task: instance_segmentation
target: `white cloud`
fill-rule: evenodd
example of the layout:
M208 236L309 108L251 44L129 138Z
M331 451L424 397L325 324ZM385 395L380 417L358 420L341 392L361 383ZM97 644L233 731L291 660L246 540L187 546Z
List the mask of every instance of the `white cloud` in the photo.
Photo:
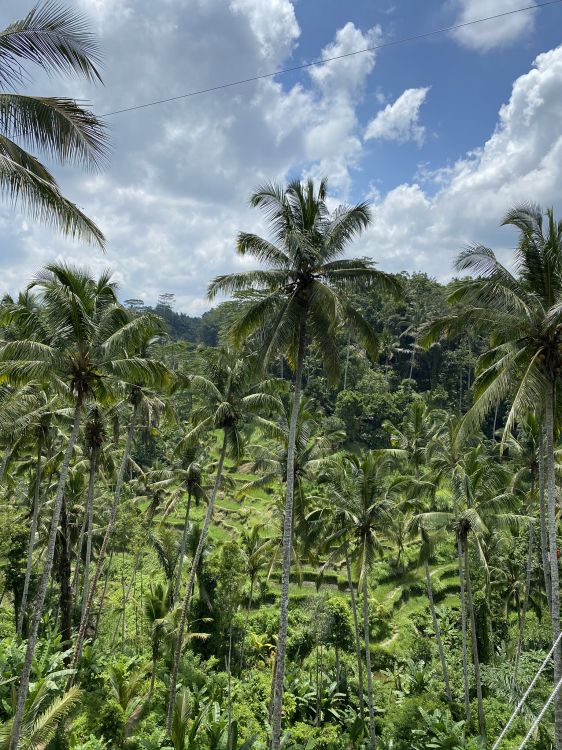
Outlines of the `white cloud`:
M421 146L425 136L425 128L419 124L420 109L430 89L429 87L407 89L394 103L387 105L384 109L379 111L375 117L368 125L364 136L365 140L372 139L390 140L402 143L412 141Z
M5 206L0 208L0 224L5 220L0 292L18 290L42 264L58 255L81 264L90 262L95 269L111 265L121 283L124 297L135 296L153 303L160 291L174 292L184 311L199 312L209 307L204 298L207 283L214 275L245 266L233 251L237 232L242 229L260 230L259 214L247 207L247 196L260 182L304 173L329 175L331 186L345 193L351 186L351 170L360 163L362 146L356 110L376 58L373 52L313 67L300 83L289 88L273 78L108 119L113 149L111 166L102 176L86 177L78 170L60 172L61 187L97 221L108 237L107 256L98 255L86 248L69 242L35 224L24 227ZM155 3L150 0L95 0L92 10L105 55L105 87L93 89L76 82L41 81L37 89L46 94L56 92L93 101L96 112L106 112L250 76L279 67L296 46L300 31L291 0L177 0ZM322 52L322 59L373 45L381 37L379 27L364 31L349 23L340 28ZM6 0L1 12L6 21L18 17L21 0ZM88 0L77 0L88 13ZM112 15L119 4L123 12Z
M454 31L453 35L463 46L480 51L485 51L512 43L533 30L536 11L530 10L500 17L492 20L464 27ZM522 6L513 0L454 0L458 11L455 24L465 23L478 19L503 14ZM524 4L529 6L536 5L535 0L530 0Z
M433 175L438 191L434 194L425 192L419 184L404 184L391 191L375 205L375 222L363 240L363 252L372 250L385 267L398 271L404 269L423 269L441 278L451 276L453 260L457 253L470 242L484 242L507 257L514 242L513 232L498 228L503 215L513 205L534 200L545 208L554 205L559 215L562 208L562 100L558 94L562 85L562 46L536 57L533 69L514 82L510 99L501 109L495 131L483 147Z

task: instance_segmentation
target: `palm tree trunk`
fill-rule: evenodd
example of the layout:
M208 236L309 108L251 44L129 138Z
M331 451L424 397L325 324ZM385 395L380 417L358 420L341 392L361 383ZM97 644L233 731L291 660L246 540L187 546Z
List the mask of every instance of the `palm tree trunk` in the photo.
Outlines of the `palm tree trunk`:
M93 530L93 509L94 495L95 477L97 465L97 449L92 447L90 456L87 503L86 513L87 517L86 544L86 553L84 566L82 599L81 618L81 622L84 616L86 607L89 597L89 578L92 552Z
M175 647L173 663L168 700L166 729L169 734L171 730L177 686L177 678L183 645L184 635L195 579L202 555L208 534L216 498L221 481L227 446L227 433L225 429L214 486L209 500L207 510L195 554L193 558L191 570L183 602Z
M17 624L17 634L21 637L25 615L27 607L27 601L33 564L33 554L40 510L40 499L42 456L42 433L40 432L38 437L36 467L36 477L32 518L28 545L26 571Z
M362 722L365 717L364 704L363 673L363 662L361 652L361 646L356 599L351 574L351 569L348 551L346 546L345 552L345 556L347 579L350 596L353 620L358 674L358 691L360 715Z
M548 530L551 588L551 622L553 643L557 640L560 633L560 599L558 557L558 547L556 517L556 496L555 473L554 444L554 384L552 381L547 387L545 407L545 484L548 521ZM558 698L555 702L555 742L556 750L562 750L562 703ZM556 686L562 677L562 653L559 643L553 654L554 668L554 685Z
M97 586L102 570L110 538L114 527L123 485L125 472L129 457L136 425L138 407L134 407L130 422L125 445L116 481L112 505L108 522L100 550L93 579L91 585L87 602L81 620L77 637L70 670L75 670L81 655L90 613L92 608ZM72 686L74 674L73 671L68 678L67 691Z
M367 689L369 717L370 735L370 750L375 750L376 746L376 731L374 709L374 704L373 685L371 668L370 647L369 619L368 606L368 593L367 572L363 571L363 585L362 589L363 605L363 615L364 637L365 652L367 679Z
M474 673L475 679L477 698L479 729L480 734L486 743L486 727L482 691L480 668L477 639L476 623L472 593L472 586L469 566L468 547L466 538L464 541L464 556L468 606L470 615Z
M425 559L425 572L427 592L430 608L435 636L438 648L442 671L447 701L452 704L452 697L450 687L448 671L444 651L440 628L436 613L431 583L429 563Z
M514 692L516 687L520 657L523 650L526 613L530 596L531 580L534 546L534 528L533 521L530 521L528 531L528 545L524 596L520 614L518 640L514 666L513 685ZM529 515L532 516L534 509L534 477L532 475L530 489Z
M227 719L228 723L227 732L227 750L231 750L232 746L232 691L231 668L232 646L232 622L229 629L229 643L228 654L227 677Z
M173 595L173 600L174 604L178 600L182 574L183 562L185 555L187 541L190 525L189 520L192 495L191 489L189 489L183 530L178 561L178 570Z
M286 491L283 532L282 567L279 626L276 656L276 667L273 696L272 725L272 733L271 750L280 750L284 674L285 668L285 659L288 623L288 608L293 526L293 514L295 471L295 458L298 417L301 395L306 333L304 321L301 321L298 336L298 347L292 408L288 435Z
M60 630L63 643L68 646L72 633L72 610L71 575L69 545L69 530L66 499L63 494L63 499L61 511L61 520L59 534L59 559L60 609L61 625Z
M541 554L545 588L549 612L550 617L552 614L552 591L548 549L547 512L546 508L545 495L545 432L543 426L540 430L539 449L539 506L540 526Z
M346 349L346 356L344 372L343 386L343 390L346 390L347 386L348 369L349 365L350 351L350 331L348 330Z
M466 721L470 722L470 703L468 677L467 633L466 620L465 587L464 583L462 543L459 537L457 540L457 548L459 579L460 585L461 603L462 650L463 672L465 715Z
M26 654L22 669L9 746L9 750L17 750L19 744L22 722L28 690L35 648L47 590L53 565L56 540L65 488L72 454L79 432L82 409L82 399L78 396L75 405L72 431L66 447L57 485L52 516L49 531L44 567L39 583L27 645Z
M75 551L75 564L72 579L72 591L74 599L78 600L78 594L80 571L80 565L82 557L82 551L86 532L87 518L87 514L84 512Z
M253 591L256 577L252 576L250 584L250 589L244 624L241 646L240 663L239 668L240 672L242 672L244 665L245 648L249 617L253 599Z
M98 610L96 617L92 638L92 645L96 642L101 616L103 609L110 575L113 561L114 550L112 547L110 554L106 573Z
M9 460L11 456L12 450L11 448L6 448L2 460L0 464L0 483L4 482L3 481L6 470Z

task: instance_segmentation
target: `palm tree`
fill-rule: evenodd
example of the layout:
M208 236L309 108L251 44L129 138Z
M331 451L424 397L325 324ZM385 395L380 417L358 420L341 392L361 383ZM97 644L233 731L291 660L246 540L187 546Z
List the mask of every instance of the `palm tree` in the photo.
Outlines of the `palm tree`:
M511 403L504 430L505 437L511 433L515 423L537 408L544 417L544 484L547 501L548 535L550 566L552 643L560 634L560 597L557 555L556 500L554 442L556 387L562 368L560 337L562 329L562 222L557 222L551 209L547 210L545 218L539 206L530 203L509 210L502 223L515 227L519 233L513 273L498 261L491 249L481 246L472 247L460 254L456 269L477 274L478 278L465 278L455 282L449 300L463 304L461 315L437 322L430 329L426 342L441 330L456 333L470 326L491 335L491 348L479 359L475 387L475 401L464 422L463 432L469 433L493 407L510 397ZM557 750L562 750L562 702L555 701L555 737ZM554 654L554 685L562 679L562 651L559 645Z
M170 613L170 591L166 589L163 585L159 583L155 587L151 587L144 604L144 613L151 629L151 642L152 660L151 679L147 701L149 704L153 694L156 675L156 671L161 645L166 633L171 631L172 626L169 615Z
M250 529L243 529L241 533L240 543L246 564L246 570L250 583L250 587L242 635L241 639L242 641L240 653L239 670L241 674L244 667L244 659L249 616L253 601L253 594L256 581L260 572L265 565L269 556L269 552L271 545L271 539L262 537L262 532L264 528L264 523L258 523L253 525Z
M329 497L332 508L334 531L326 537L326 545L335 546L345 557L348 566L350 559L357 564L359 571L358 587L362 596L364 637L370 734L370 746L373 750L376 744L376 735L373 688L370 653L370 640L368 602L369 597L368 576L376 556L383 554L382 536L390 521L394 507L388 490L389 457L380 452L371 451L361 456L345 456L335 460L329 476L330 486ZM358 654L358 669L360 669L360 660Z
M144 424L152 425L154 420L164 409L164 403L151 389L164 390L170 384L171 374L165 365L154 356L154 351L164 332L164 322L157 316L149 314L132 317L126 312L126 324L112 335L106 346L109 353L116 353L125 356L116 369L125 394L123 406L126 410L128 425L125 442L117 474L109 517L99 554L87 601L83 611L75 644L71 669L75 669L80 658L89 618L110 540L114 529L122 491L137 425L144 420ZM68 687L72 684L74 673L70 674Z
M200 397L200 406L194 409L192 416L195 426L185 439L196 440L206 432L218 430L223 434L216 470L215 481L208 500L207 508L196 550L192 560L190 575L183 599L174 656L167 707L167 731L171 732L177 685L177 678L184 641L184 635L198 566L206 543L217 494L221 486L225 459L228 451L237 462L242 455L244 442L242 432L245 423L257 413L278 408L278 401L269 391L267 382L256 385L257 368L253 357L236 355L231 349L218 349L210 353L207 368L208 377L194 376L191 381L192 390Z
M262 343L261 361L266 364L282 353L294 367L294 390L287 450L287 471L279 629L273 701L272 750L279 750L281 737L281 721L288 618L288 597L291 560L295 455L297 423L302 386L304 358L309 340L316 342L330 381L336 383L339 377L339 348L335 331L344 323L372 356L376 356L378 340L368 323L349 301L349 293L367 286L398 294L400 285L397 279L375 269L368 259L341 259L347 245L367 227L371 218L368 206L364 202L352 207L341 206L330 214L327 204L327 181L323 178L316 189L312 179L305 184L295 180L285 188L275 184L266 184L250 198L251 205L262 209L271 229L271 241L252 234L240 233L236 249L242 255L250 255L267 266L266 270L243 272L218 277L209 285L210 298L221 292L251 294L232 330L233 339L240 342L259 330Z
M22 204L32 217L55 227L65 235L88 241L103 247L105 241L102 232L76 205L63 196L53 175L27 148L39 149L63 164L77 163L89 168L97 168L104 163L108 151L104 125L96 116L71 99L26 95L4 90L0 92L0 185L5 197ZM89 81L100 81L98 46L83 16L51 0L36 5L23 19L14 22L0 33L0 85L3 89L17 86L26 80L25 63L36 64L48 74L75 74Z
M148 368L140 358L127 356L125 345L130 342L134 332L142 329L148 324L139 317L132 320L117 301L114 284L106 272L95 281L88 273L64 264L50 264L31 285L40 291L41 304L30 338L0 341L0 374L15 385L40 381L47 382L73 402L72 429L64 451L54 498L43 569L39 583L20 682L17 708L14 718L10 750L17 748L40 620L53 564L56 540L71 457L78 437L84 404L96 395L100 396L115 388L115 383L145 375ZM6 321L10 322L10 311L6 312Z
M450 478L451 510L426 512L418 516L419 523L426 528L442 528L453 532L455 537L461 598L461 616L463 640L463 672L465 691L465 707L468 720L469 714L467 660L466 610L469 615L471 631L474 673L477 694L479 729L482 737L486 738L486 725L483 705L476 623L472 591L469 551L469 542L473 542L474 550L484 569L489 595L489 574L486 557L486 539L493 528L517 528L521 518L508 509L515 499L512 493L506 492L507 476L505 468L485 454L481 443L465 452L462 459L458 461Z
M345 437L344 431L323 432L313 409L312 400L307 397L302 397L297 418L294 469L293 533L295 538L306 536L307 525L306 518L311 497L306 485L308 481L315 479L324 466L328 466ZM274 441L274 445L263 444L263 439L258 445L248 444L248 451L254 460L241 468L259 476L258 478L247 483L241 489L239 493L251 495L253 491L276 486L280 482L285 483L287 475L287 450L291 418L292 402L280 397L281 408L275 420L258 415L256 422L260 436Z
M82 692L76 687L60 695L52 697L52 685L47 678L42 678L36 684L26 701L22 723L18 750L32 750L47 747L54 737L61 722L78 703ZM8 750L12 731L13 720L0 724L0 750Z
M197 504L205 495L203 484L203 479L205 468L202 463L203 452L205 447L200 440L195 440L185 435L175 448L174 453L180 458L180 466L174 469L174 481L180 480L181 484L187 493L186 508L178 561L178 566L173 593L173 602L178 600L182 577L183 564L185 556L187 540L190 528L190 519L191 503L194 498ZM177 495L172 497L166 508L166 514L177 505Z

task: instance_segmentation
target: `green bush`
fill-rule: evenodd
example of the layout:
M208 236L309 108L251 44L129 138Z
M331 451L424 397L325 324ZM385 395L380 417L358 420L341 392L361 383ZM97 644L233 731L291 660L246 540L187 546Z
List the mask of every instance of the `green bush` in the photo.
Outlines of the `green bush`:
M99 734L112 746L121 747L123 740L123 735L125 723L125 716L122 708L116 700L111 699L102 706L99 717Z

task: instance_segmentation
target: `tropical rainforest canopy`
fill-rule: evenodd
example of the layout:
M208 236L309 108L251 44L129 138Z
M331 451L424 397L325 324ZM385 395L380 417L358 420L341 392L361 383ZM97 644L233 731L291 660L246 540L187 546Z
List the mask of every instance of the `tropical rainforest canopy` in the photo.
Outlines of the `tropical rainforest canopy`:
M562 226L550 211L531 204L507 208L505 221L519 236L511 271L487 247L473 246L458 255L455 280L443 285L424 274L389 274L353 251L353 242L374 219L367 203L329 209L327 180L258 186L250 201L268 228L263 237L241 230L235 248L253 261L252 270L210 279L208 297L226 299L198 319L174 311L172 296L164 293L154 310L133 299L122 302L110 271L99 276L61 261L46 266L17 294L0 302L0 747L9 750L159 750L299 750L455 750L493 747L532 680L533 688L502 738L501 748L562 749L562 728L559 570L560 382L562 371ZM98 78L96 44L78 17L49 3L0 33L0 180L7 196L64 233L102 246L104 235L61 192L55 180L25 146L93 167L107 156L104 125L75 102L5 93L26 60L52 71Z

